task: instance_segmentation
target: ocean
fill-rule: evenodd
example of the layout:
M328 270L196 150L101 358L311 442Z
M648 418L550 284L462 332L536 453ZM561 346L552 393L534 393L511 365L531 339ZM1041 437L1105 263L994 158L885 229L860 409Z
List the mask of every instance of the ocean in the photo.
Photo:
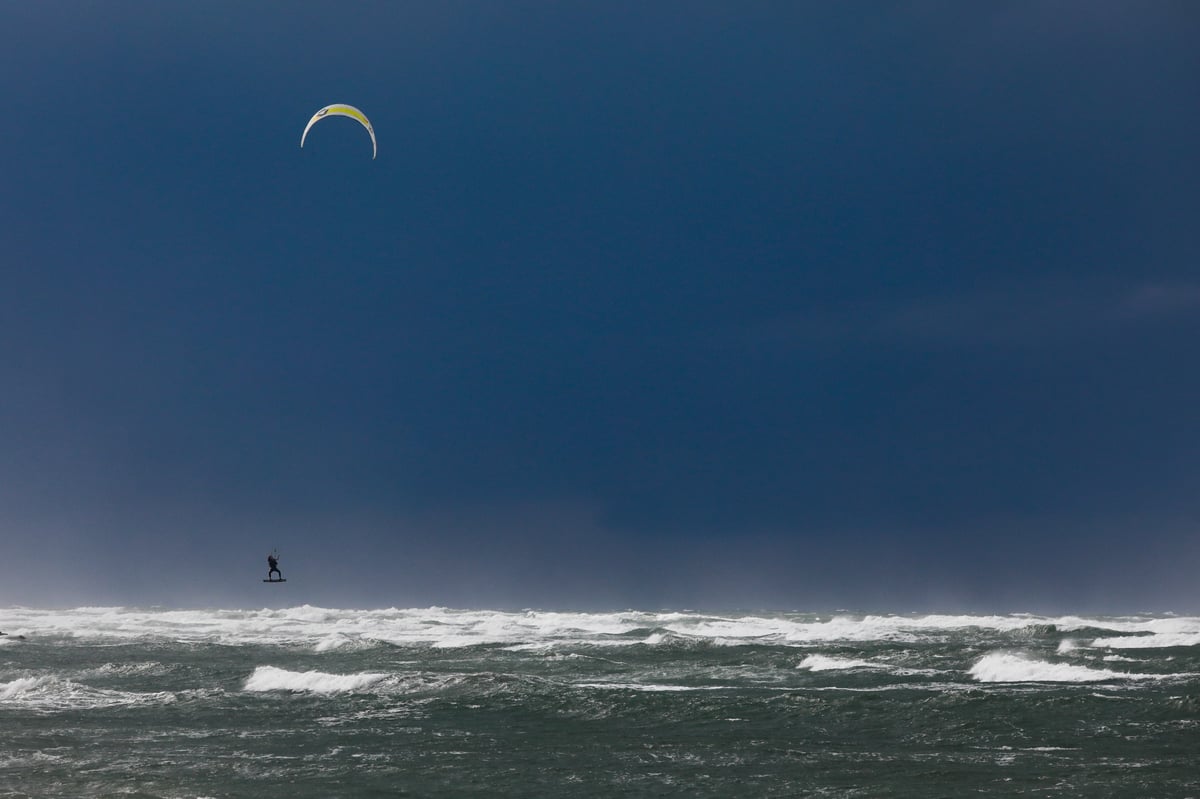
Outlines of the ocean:
M65 610L0 608L0 751L0 797L572 797L941 797L988 796L1200 797L1200 618L1148 615L1101 617L654 612L595 613L429 609L345 610L303 606L284 609L200 610L88 607Z

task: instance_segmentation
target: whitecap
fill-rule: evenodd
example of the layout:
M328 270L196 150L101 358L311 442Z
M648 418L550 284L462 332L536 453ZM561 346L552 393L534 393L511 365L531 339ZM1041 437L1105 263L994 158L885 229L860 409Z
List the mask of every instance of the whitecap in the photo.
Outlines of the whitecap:
M387 678L387 674L370 672L342 675L317 671L295 672L271 666L258 666L242 688L248 692L269 692L274 691L303 692L323 694L355 693L374 686Z
M972 666L968 674L979 682L998 683L1021 683L1034 682L1079 683L1126 680L1162 679L1161 675L1126 673L1071 664L1055 663L1010 653L992 653L984 656Z
M1121 649L1137 649L1191 647L1200 646L1200 632L1166 632L1139 635L1099 638L1092 641L1091 646L1098 648Z
M0 704L8 704L45 711L72 710L86 710L130 705L163 704L175 701L174 693L166 692L139 693L95 688L53 675L40 675L17 678L7 683L0 683Z
M343 651L360 651L370 649L378 646L379 642L372 639L340 632L327 635L319 639L312 647L314 652Z
M66 610L5 609L6 628L10 633L18 630L42 640L73 638L102 644L154 639L188 643L255 644L301 647L320 652L381 644L446 648L501 646L619 648L639 644L658 646L687 643L739 646L778 645L805 647L833 641L867 642L872 641L928 642L971 629L1008 635L1041 629L1111 631L1111 637L1098 638L1092 645L1119 648L1200 645L1200 618L1035 616L1027 614L993 615L887 615L772 613L712 615L682 611L585 613L528 610L523 612L430 608L334 609L302 605L283 609L183 610L95 607Z
M836 670L867 669L875 669L888 668L884 665L858 659L844 658L816 654L805 657L795 668L806 669L814 672Z

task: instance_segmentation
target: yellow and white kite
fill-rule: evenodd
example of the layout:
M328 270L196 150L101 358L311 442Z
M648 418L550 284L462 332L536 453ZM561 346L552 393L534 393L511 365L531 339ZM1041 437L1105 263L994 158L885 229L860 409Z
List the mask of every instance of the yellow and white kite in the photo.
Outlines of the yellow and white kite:
M371 138L373 149L373 160L377 155L377 144L372 125L365 115L358 109L352 106L344 104L332 104L321 109L314 114L304 129L299 146L303 147L305 139L309 131L319 120L332 116L345 116L356 120L365 127Z

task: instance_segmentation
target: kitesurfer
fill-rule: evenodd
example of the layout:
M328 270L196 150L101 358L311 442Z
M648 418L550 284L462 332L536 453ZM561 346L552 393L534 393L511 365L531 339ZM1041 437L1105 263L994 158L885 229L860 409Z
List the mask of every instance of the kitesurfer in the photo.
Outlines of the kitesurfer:
M268 581L275 579L282 580L282 575L278 568L278 560L275 554L273 553L267 556L267 560L269 568L268 577ZM272 578L272 575L276 575L276 578Z

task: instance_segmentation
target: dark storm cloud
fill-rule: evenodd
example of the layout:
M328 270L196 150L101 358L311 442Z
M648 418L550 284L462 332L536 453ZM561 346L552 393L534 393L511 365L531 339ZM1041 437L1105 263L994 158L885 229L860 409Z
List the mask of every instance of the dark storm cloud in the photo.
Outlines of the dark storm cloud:
M805 348L844 347L848 342L868 346L891 342L917 347L977 347L982 344L1020 346L1077 344L1100 335L1145 332L1146 326L1158 324L1193 325L1200 314L1200 284L1158 283L1118 287L1081 281L1069 282L1045 280L1006 288L975 289L948 296L905 298L884 298L863 302L814 306L791 317L763 321L728 337L747 346L776 346Z
M170 578L139 569L141 552L193 565L233 597L237 565L286 540L288 568L323 563L322 601L389 601L354 582L391 587L404 602L689 603L887 600L976 601L1019 595L1021 570L992 556L1032 559L1053 536L1057 599L1086 594L1130 553L1110 546L1084 569L1070 555L1095 533L1182 548L1194 513L1200 379L1190 367L1200 326L1197 124L1200 18L1193 3L1050 2L991 5L915 1L891 4L443 4L436 7L124 3L75 8L22 4L0 10L0 87L22 111L0 133L10 190L0 194L1 519L28 588L66 564L38 560L39 546L76 553L80 581L119 602L169 595ZM315 108L338 100L364 108L379 134L379 160L363 159L362 131L330 125L300 151L299 132Z

